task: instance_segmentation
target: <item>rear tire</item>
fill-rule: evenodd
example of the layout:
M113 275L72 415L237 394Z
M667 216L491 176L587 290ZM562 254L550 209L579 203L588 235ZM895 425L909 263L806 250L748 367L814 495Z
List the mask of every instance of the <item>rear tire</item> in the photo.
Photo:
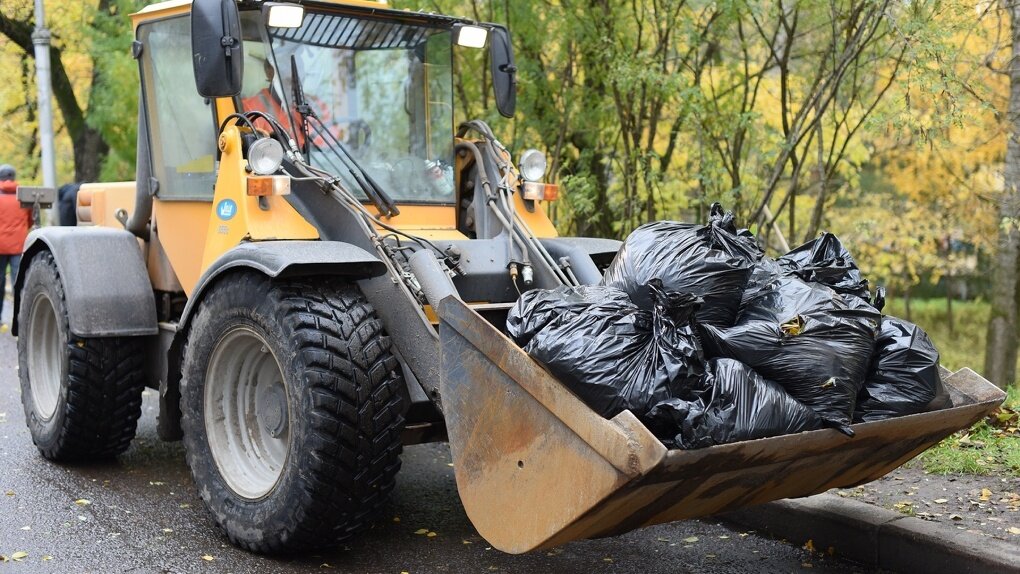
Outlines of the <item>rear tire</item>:
M23 407L32 439L44 457L58 461L90 460L114 457L126 450L134 436L141 411L141 395L144 388L143 349L140 339L128 337L80 338L70 333L63 284L56 264L50 252L42 252L33 258L25 276L19 315L20 335L18 339L20 381Z
M182 369L182 423L187 460L204 502L232 542L246 549L263 553L301 550L329 546L354 534L376 515L387 500L399 469L403 423L400 370L379 320L357 289L330 278L281 282L250 272L223 277L202 301L188 330Z

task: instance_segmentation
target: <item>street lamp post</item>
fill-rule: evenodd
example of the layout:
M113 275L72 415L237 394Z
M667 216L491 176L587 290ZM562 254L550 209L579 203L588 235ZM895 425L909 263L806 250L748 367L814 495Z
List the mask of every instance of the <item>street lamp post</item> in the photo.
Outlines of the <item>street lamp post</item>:
M51 97L50 32L45 26L43 0L35 0L35 28L32 35L36 66L36 77L38 96L38 113L40 146L42 158L43 187L56 188L56 182Z

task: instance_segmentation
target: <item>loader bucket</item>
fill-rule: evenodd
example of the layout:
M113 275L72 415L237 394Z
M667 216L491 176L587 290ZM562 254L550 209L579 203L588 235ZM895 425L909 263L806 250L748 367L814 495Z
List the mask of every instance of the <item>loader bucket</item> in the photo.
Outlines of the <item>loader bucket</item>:
M498 330L457 299L448 296L439 307L442 360L441 395L459 494L467 514L481 536L503 552L518 553L555 546L574 540L615 535L653 524L701 517L784 498L809 496L836 487L848 487L878 479L957 430L969 427L1002 403L1006 394L969 369L943 375L955 406L938 411L855 425L856 437L847 437L833 428L692 450L669 450L627 410L608 421L593 411Z

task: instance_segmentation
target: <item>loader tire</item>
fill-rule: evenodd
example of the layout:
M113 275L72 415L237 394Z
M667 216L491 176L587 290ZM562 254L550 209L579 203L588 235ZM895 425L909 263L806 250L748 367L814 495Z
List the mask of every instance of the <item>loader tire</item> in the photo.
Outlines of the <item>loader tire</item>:
M403 418L400 369L374 311L357 289L330 277L278 282L256 273L238 273L221 279L201 302L187 334L182 367L182 423L187 460L200 493L215 520L234 544L251 551L266 553L290 552L331 546L357 532L379 513L392 489L400 464Z
M132 337L85 338L74 336L69 329L67 309L61 275L50 252L42 252L33 258L24 279L19 316L20 334L18 339L19 374L23 407L32 439L44 457L59 461L88 461L113 457L126 450L134 436L140 413L145 380L143 368L143 347L140 339Z

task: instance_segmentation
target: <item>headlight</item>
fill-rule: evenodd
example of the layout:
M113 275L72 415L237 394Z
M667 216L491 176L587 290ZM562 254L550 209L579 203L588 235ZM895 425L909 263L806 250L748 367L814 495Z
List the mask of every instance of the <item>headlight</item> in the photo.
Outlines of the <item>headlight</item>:
M280 143L274 139L270 138L261 138L250 145L248 152L248 160L249 166L254 173L260 175L270 175L276 173L281 166L284 156L284 150Z
M544 177L547 167L547 161L544 153L536 149L527 149L521 156L519 164L520 171L525 180L534 182L539 181Z

